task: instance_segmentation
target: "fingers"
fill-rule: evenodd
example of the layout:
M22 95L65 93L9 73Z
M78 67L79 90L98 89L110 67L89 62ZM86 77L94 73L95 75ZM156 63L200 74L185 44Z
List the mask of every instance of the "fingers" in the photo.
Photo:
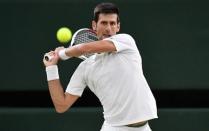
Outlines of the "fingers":
M43 62L45 66L48 66L57 64L58 60L60 59L58 54L60 50L63 50L64 49L63 45L62 47L57 47L53 52L52 50L49 52L44 54Z
M43 62L45 66L56 65L58 61L58 57L56 57L56 55L55 51L51 51L49 52L44 54Z
M51 51L47 53L47 54L51 56L55 55L55 51Z
M50 60L55 56L48 55L50 54L45 54L44 56L44 60L48 61L52 61Z
M53 51L49 51L51 52L45 53L44 58L46 61L50 61L55 55L55 52Z
M63 49L64 49L63 45L62 47L58 47L55 49L55 53L58 54L59 51Z

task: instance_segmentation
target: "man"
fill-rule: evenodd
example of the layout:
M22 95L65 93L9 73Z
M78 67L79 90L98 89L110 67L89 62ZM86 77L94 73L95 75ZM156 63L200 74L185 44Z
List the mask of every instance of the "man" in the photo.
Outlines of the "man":
M120 29L119 10L113 3L100 3L94 10L94 18L92 22L92 27L100 40L98 41L79 45L67 48L58 48L46 54L53 56L53 58L49 61L43 60L44 64L45 64L50 94L55 107L56 111L60 113L64 112L69 109L72 105L82 94L87 85L94 94L98 97L103 107L105 120L103 125L101 131L151 131L147 121L158 117L157 116L156 102L143 74L142 68L141 57L134 40L129 34L117 34ZM87 54L88 53L96 53L96 55L80 63L72 76L65 92L60 82L57 64L59 59L67 59L71 57L77 57L83 54Z

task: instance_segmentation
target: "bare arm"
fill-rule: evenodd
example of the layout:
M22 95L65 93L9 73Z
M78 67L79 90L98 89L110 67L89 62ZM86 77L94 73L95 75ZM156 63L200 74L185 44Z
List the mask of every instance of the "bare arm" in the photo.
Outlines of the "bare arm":
M60 82L60 80L51 80L53 81L48 81L48 83L50 95L56 110L58 113L62 113L66 111L66 110L72 106L79 97L79 96L72 95L68 93L64 93L63 87L62 86Z
M61 84L59 79L54 80L48 81L49 90L50 92L51 98L55 107L56 111L60 113L64 112L69 108L70 108L75 101L80 97L78 96L72 95L68 93L64 93L63 88ZM103 40L99 41L97 41L84 44L80 44L79 46L74 46L66 49L65 53L67 54L65 55L77 57L84 54L91 53L111 52L116 51L116 49L114 45L111 41ZM52 54L54 56L52 60L50 61L43 60L46 67L52 65L56 65L58 61L59 57L57 54L58 50L63 49L63 47L59 48L55 49L57 50L51 52L51 56Z
M67 48L66 52L65 52L67 56L72 56L76 57L80 56L84 54L93 53L111 52L116 51L116 47L114 45L111 41L103 40L99 40L101 41L89 42L91 43L82 44L68 48Z
M64 112L73 105L73 103L80 97L78 96L72 95L68 93L65 93L61 84L60 79L59 81L59 76L52 74L57 74L53 72L57 72L58 75L58 70L55 70L58 68L54 68L50 70L47 70L48 74L47 72L48 86L51 98L56 110L58 113L62 113ZM53 51L52 51L47 54L54 56L50 61L45 61L47 60L43 59L43 62L46 67L56 67L56 65L58 61L59 58L57 54ZM48 79L50 75L53 76L50 80ZM53 77L56 76L58 77Z

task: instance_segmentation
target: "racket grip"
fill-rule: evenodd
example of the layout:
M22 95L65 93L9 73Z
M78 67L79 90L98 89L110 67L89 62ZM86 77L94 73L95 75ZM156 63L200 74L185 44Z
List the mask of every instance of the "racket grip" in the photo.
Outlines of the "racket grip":
M46 61L50 61L53 57L54 56L51 56L47 54L47 55L44 56L44 58Z

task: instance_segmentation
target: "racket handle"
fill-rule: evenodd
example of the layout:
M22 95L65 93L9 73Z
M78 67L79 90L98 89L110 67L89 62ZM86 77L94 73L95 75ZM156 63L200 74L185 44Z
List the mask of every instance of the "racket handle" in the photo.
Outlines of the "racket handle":
M54 56L51 56L47 54L47 55L44 56L44 58L46 61L50 61L53 57Z

